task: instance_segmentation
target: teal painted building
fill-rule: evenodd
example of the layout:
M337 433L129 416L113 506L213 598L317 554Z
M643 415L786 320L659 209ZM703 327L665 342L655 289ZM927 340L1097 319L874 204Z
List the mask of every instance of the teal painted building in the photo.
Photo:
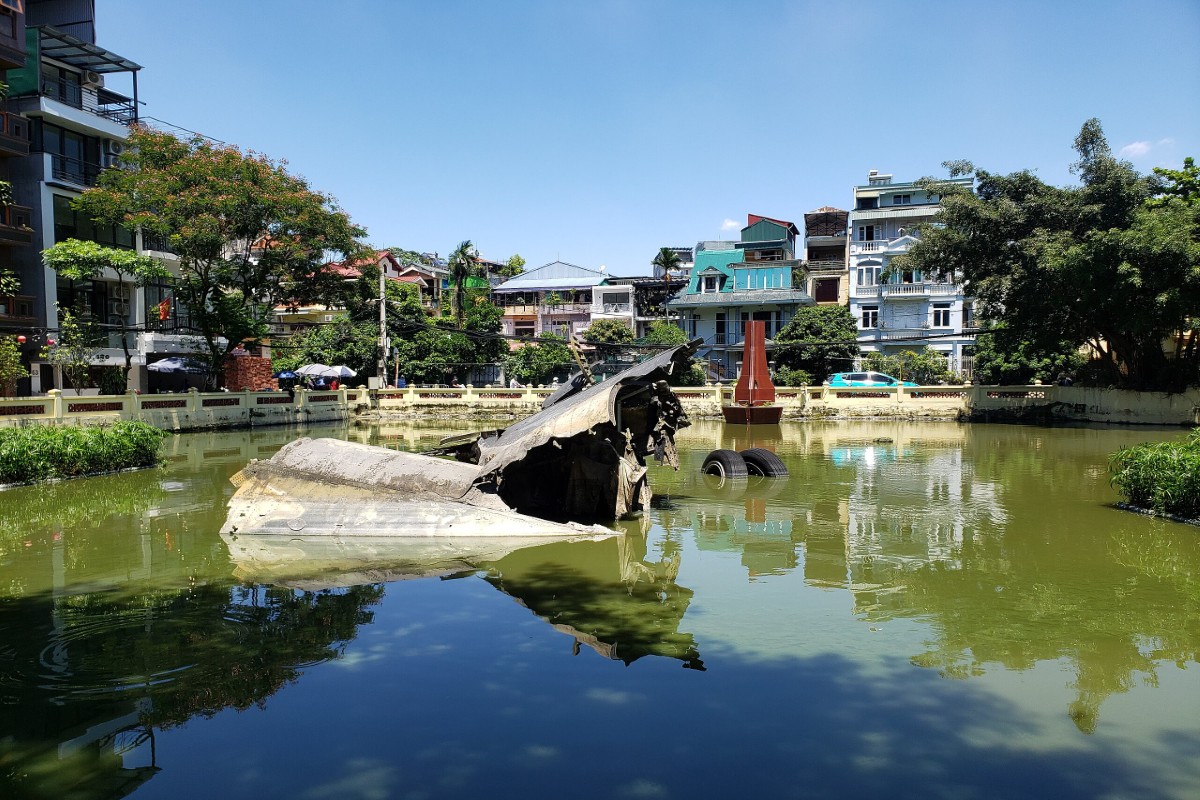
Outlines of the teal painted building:
M801 263L796 257L796 242L799 232L794 223L750 214L738 241L711 241L697 243L693 268L686 288L669 302L671 310L679 314L681 324L690 337L705 340L698 357L708 361L710 378L735 379L742 359L746 321L765 321L768 340L790 321L799 307L814 303L808 293L793 285L793 272Z

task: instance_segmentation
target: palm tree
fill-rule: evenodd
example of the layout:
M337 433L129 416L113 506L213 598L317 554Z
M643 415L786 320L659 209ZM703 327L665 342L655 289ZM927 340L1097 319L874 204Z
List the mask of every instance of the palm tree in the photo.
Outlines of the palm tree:
M663 246L652 260L652 265L661 269L664 282L664 294L662 303L665 321L669 319L669 311L667 303L670 298L670 283L672 276L672 271L680 268L681 260L676 250Z
M471 241L466 239L454 250L449 259L450 278L453 290L452 299L452 309L457 327L462 328L465 307L466 287L466 281L477 274L477 260L478 256Z

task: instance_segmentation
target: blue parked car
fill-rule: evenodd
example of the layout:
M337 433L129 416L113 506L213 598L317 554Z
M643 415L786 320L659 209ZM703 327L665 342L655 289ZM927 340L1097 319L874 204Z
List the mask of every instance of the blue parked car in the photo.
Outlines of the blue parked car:
M831 387L881 387L900 386L915 387L919 384L909 381L902 381L886 374L875 372L845 372L832 374L828 383Z

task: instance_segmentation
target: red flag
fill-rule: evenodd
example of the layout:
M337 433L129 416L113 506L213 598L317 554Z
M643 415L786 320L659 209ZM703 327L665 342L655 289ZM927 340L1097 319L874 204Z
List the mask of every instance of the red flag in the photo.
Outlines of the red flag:
M171 303L171 299L169 296L157 304L158 315L160 321L165 321L170 318Z

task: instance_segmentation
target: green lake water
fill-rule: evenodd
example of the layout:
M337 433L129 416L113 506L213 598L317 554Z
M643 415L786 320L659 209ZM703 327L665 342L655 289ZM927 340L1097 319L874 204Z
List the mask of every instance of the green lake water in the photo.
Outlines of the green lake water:
M1020 798L1200 798L1200 528L1121 512L1108 482L1107 456L1122 445L1182 437L1177 429L834 422L793 424L753 431L700 422L680 435L682 470L651 467L656 504L641 520L620 523L623 537L529 548L451 575L408 578L399 571L276 586L242 581L219 534L235 471L302 434L284 429L182 435L168 440L165 468L0 492L0 798L647 798L807 797ZM770 485L716 488L697 474L710 449L769 446L788 463L790 479ZM416 424L306 430L302 432L420 450L456 428Z

